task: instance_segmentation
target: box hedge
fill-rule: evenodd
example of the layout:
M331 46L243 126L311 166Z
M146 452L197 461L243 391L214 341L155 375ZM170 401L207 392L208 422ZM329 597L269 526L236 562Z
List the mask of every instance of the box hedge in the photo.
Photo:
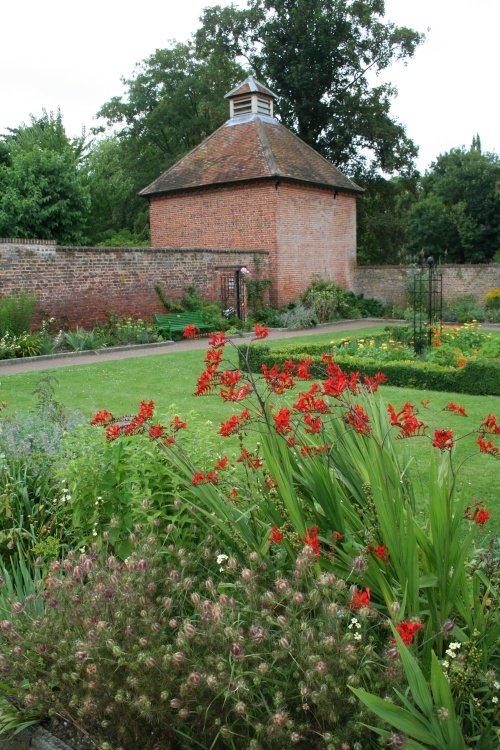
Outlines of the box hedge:
M348 373L358 371L365 375L373 376L381 370L386 376L389 385L479 395L500 395L500 362L493 360L481 360L470 362L462 368L455 368L417 360L381 362L364 357L346 356L335 356L335 362ZM250 370L260 373L263 363L270 367L275 364L282 366L285 361L290 359L297 361L308 356L312 359L317 368L311 367L311 372L318 376L324 374L324 365L320 364L321 354L329 348L319 344L291 346L273 349L262 343L249 346L248 359ZM240 347L240 366L244 369L246 347Z

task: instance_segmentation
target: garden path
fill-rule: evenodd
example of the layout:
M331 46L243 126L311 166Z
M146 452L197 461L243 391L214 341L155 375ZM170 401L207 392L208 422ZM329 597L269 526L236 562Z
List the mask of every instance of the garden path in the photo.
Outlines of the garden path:
M195 339L186 339L176 342L167 342L142 346L124 347L107 350L103 349L90 352L76 352L60 355L52 355L14 360L6 360L0 361L0 371L2 376L12 374L44 370L116 360L121 360L133 357L144 357L152 355L165 354L196 349L205 349L207 345L207 336ZM357 320L345 320L305 329L271 329L268 340L273 340L324 333L353 330L384 324L395 324L404 322L391 319L364 318ZM249 338L246 336L242 338L238 337L233 340L237 342Z

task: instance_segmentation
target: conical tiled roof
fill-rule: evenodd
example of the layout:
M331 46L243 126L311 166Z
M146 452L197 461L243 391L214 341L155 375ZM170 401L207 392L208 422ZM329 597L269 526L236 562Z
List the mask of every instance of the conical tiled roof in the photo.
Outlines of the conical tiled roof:
M145 197L176 191L269 178L298 181L350 192L363 192L361 188L345 176L331 163L287 129L275 117L259 114L244 114L232 118L138 194ZM274 96L269 90L254 80L248 79L228 93L228 98L249 92L240 90L248 85L248 90Z

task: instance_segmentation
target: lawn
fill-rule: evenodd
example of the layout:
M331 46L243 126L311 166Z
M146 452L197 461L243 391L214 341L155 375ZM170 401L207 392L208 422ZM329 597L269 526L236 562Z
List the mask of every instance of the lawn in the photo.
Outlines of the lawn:
M237 451L236 443L215 436L219 423L237 411L234 404L223 403L217 396L197 397L192 396L197 376L203 368L204 349L178 352L89 365L77 365L50 371L9 375L7 371L0 373L0 400L8 403L6 414L16 411L25 412L32 408L34 401L32 393L42 378L47 375L55 378L55 396L63 405L80 410L87 418L104 407L116 415L135 413L140 399L154 400L158 417L164 421L177 414L188 421L189 428L202 438L202 444L226 454L230 446ZM455 436L463 434L464 430L479 426L481 419L490 413L500 415L500 398L418 390L383 386L380 392L382 399L399 409L407 400L419 405L422 400L430 399L430 405L420 413L423 420L439 429L452 429ZM500 511L500 504L495 486L498 482L498 460L478 454L475 436L458 443L454 461L459 464L467 458L460 475L458 495L465 494L467 500L477 498ZM418 493L425 492L429 441L423 437L399 442L401 449L413 466L412 472ZM350 333L339 331L334 336L330 333L320 333L267 342L274 347L296 343L326 343ZM465 405L469 419L442 410L450 400ZM360 336L378 329L369 328L354 332ZM499 526L499 514L495 512L492 525Z

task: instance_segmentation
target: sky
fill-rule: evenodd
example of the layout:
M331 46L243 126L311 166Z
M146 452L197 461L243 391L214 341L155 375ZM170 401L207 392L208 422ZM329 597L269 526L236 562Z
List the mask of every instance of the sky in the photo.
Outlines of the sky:
M30 114L40 115L43 109L55 112L60 108L68 135L76 136L98 124L94 116L102 104L125 91L120 78L132 76L135 65L172 40L185 41L197 27L203 7L229 3L224 0L147 0L143 4L126 0L88 0L81 4L65 0L12 0L2 6L2 41L0 45L0 132L28 121ZM500 54L498 44L498 31L500 27L500 0L386 0L386 19L425 33L427 39L407 65L395 64L383 76L399 90L391 111L420 149L417 166L424 172L438 154L463 145L469 146L475 133L479 133L484 151L500 152Z

